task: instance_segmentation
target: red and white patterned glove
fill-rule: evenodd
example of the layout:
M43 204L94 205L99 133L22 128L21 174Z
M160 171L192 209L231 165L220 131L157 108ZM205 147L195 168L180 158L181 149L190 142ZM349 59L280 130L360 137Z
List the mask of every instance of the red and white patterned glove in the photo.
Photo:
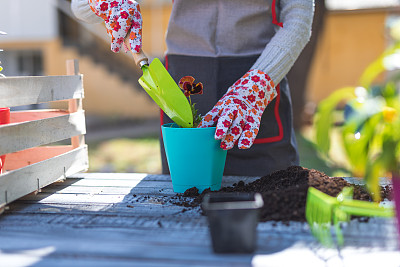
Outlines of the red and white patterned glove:
M142 46L142 18L139 5L136 1L130 0L88 0L91 10L105 21L107 32L112 37L111 46L111 51L118 53L124 43L125 38L129 32L129 43L132 51L139 52Z
M233 148L236 142L240 149L246 149L251 147L258 133L261 117L267 105L276 97L277 93L273 82L268 75L258 70L250 70L233 85L229 88L227 92L207 114L203 118L199 126L202 128L216 125L215 139L221 140L221 148L227 150Z

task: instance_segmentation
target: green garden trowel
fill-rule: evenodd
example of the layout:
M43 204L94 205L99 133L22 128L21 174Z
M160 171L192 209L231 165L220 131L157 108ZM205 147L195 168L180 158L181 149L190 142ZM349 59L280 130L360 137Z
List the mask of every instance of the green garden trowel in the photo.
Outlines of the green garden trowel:
M182 90L181 90L157 57L149 64L148 59L144 53L141 51L137 53L132 52L135 62L142 70L143 74L139 80L140 84L157 104L166 114L169 117L180 126L186 128L193 128L193 118L191 108L189 103Z

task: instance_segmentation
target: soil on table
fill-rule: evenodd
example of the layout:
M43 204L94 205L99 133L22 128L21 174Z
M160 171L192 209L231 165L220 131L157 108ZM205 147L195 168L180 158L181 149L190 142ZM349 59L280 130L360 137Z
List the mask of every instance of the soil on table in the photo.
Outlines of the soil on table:
M353 198L359 200L371 201L371 197L362 185L352 185L342 178L338 177L330 177L319 171L298 166L293 166L283 170L277 171L265 176L250 183L246 184L242 180L230 187L221 188L218 192L257 192L261 194L264 201L264 205L260 213L260 221L305 221L305 211L307 192L309 187L311 186L331 196L336 197L345 186L354 186L354 194ZM201 203L204 195L211 191L205 189L200 195L197 188L192 188L181 194L177 194L172 203L178 205L188 208L198 207ZM391 187L386 186L381 188L381 192L382 198L391 200Z

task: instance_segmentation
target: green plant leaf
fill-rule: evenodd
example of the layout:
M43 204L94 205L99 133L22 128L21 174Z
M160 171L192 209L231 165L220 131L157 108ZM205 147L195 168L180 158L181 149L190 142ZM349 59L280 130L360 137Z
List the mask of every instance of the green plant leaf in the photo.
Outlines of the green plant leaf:
M399 140L392 135L393 134L386 131L385 131L383 135L382 150L381 157L386 171L392 172L397 171L397 157L396 157Z
M321 152L326 155L329 153L331 136L330 133L334 124L334 112L339 103L346 100L353 99L356 97L354 91L356 87L345 87L334 92L327 98L320 102L318 109L315 115L314 119L315 131L316 129L315 136L316 144L320 151Z
M330 149L330 133L335 123L336 108L339 103L346 101L346 110L344 123L340 129L343 147L352 170L359 177L365 176L367 188L375 201L381 200L379 181L380 175L386 175L390 172L399 174L400 156L400 102L399 89L400 75L392 72L388 81L377 86L372 84L380 74L386 71L400 69L399 59L400 55L400 19L393 32L397 38L395 43L389 47L374 61L366 68L360 78L360 88L346 88L336 91L320 103L315 118L316 144L322 153L328 154Z
M379 175L386 175L390 172L398 171L397 157L398 158L400 138L398 132L397 127L392 127L393 125L384 121L381 113L374 115L369 121L371 123L365 128L369 130L369 136L367 136L371 147L368 147L368 156L365 171L365 179L367 188L375 201L380 201L380 194Z
M379 179L380 170L382 169L382 164L380 158L375 159L377 160L368 161L366 167L366 173L365 177L366 187L367 189L370 193L372 197L375 202L380 202L381 200L380 190Z
M202 118L201 114L198 114L198 109L195 108L195 104L197 103L194 103L190 105L191 107L192 114L193 118L193 128L197 128L200 123L202 119Z
M361 86L365 88L369 88L378 75L387 70L387 66L385 64L385 59L396 54L400 54L400 42L398 42L393 45L384 51L383 54L370 64L365 70L361 76L360 81Z
M359 113L351 118L344 124L342 132L342 137L343 145L345 149L348 159L352 167L353 175L360 177L363 177L365 173L365 167L369 159L371 147L373 141L376 136L376 129L382 117L380 112L377 112L374 114L365 113L365 112L363 113Z
M364 176L364 170L367 156L364 148L366 144L364 138L360 137L361 133L357 132L357 124L348 124L343 127L342 134L342 138L343 146L345 150L347 158L351 166L353 176L360 177Z

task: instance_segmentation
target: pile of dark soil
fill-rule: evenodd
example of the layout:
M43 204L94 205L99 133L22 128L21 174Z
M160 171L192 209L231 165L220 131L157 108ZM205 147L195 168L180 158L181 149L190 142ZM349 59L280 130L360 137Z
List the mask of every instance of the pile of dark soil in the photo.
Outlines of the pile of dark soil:
M331 196L336 196L344 187L352 185L342 178L336 177L330 177L323 173L313 169L308 169L298 166L292 166L285 170L277 171L247 184L241 181L230 187L221 188L218 192L258 192L262 195L264 202L264 206L261 210L260 215L260 221L305 221L305 211L307 192L309 187L311 186ZM172 204L188 207L198 207L201 203L204 195L211 191L205 189L200 195L196 188L192 188L181 194L177 194ZM361 200L370 201L371 197L363 187L358 185L353 185L354 189L354 199ZM391 189L388 185L381 189L382 198L391 199Z

